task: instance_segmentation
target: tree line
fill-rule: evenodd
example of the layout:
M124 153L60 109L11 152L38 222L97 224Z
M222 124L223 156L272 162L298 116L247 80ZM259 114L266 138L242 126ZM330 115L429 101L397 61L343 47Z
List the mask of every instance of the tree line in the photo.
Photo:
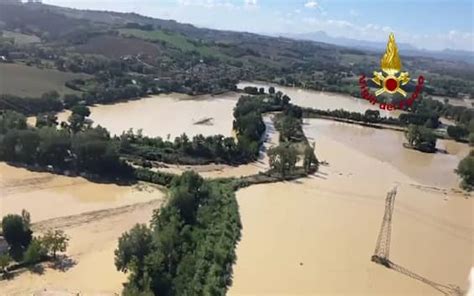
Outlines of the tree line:
M232 266L236 259L235 247L240 237L241 224L234 192L228 184L206 181L194 172L186 172L179 176L174 178L170 187L170 198L167 204L160 209L155 210L150 225L137 225L120 237L118 247L115 252L115 264L117 269L129 274L128 281L124 286L123 295L224 295L232 280Z
M224 163L233 165L246 163L254 161L258 158L266 127L262 117L262 113L272 111L280 110L289 104L289 98L284 100L282 94L265 96L241 96L236 105L233 112L234 119L233 128L236 134L235 138L219 135L209 136L197 135L190 139L186 134L176 137L173 142L159 137L152 138L142 135L141 130L135 133L131 130L124 133L119 137L120 145L120 153L129 157L143 159L149 161L161 161L167 163L192 164Z
M308 118L316 118L321 116L325 116L343 119L347 119L352 120L357 122L372 123L377 123L401 126L405 125L410 120L404 121L397 118L389 117L380 117L380 111L376 110L367 110L363 113L355 112L350 112L342 109L332 110L322 110L310 108L302 108L303 112L303 117Z
M0 116L0 160L20 163L33 166L38 165L45 168L49 167L55 171L67 171L95 175L108 176L112 178L129 178L132 174L131 168L120 159L119 148L116 142L112 140L108 131L100 126L95 128L91 127L92 122L86 118L90 112L87 107L73 107L73 112L66 123L62 124L62 128L58 130L56 118L51 115L38 118L38 127L28 127L24 115L11 111L1 111Z

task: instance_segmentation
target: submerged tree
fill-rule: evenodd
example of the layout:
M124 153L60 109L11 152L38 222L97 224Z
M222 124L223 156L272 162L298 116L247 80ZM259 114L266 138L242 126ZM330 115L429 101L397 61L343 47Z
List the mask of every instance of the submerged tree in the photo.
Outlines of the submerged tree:
M289 144L280 144L279 146L269 149L268 153L270 166L272 170L276 171L283 177L284 177L293 172L299 159L297 150Z
M12 249L26 249L30 243L32 239L32 232L29 227L29 222L24 220L22 216L18 215L10 214L3 217L2 222L2 227L3 235L5 239Z
M314 150L314 143L312 147L308 144L305 148L304 152L303 161L303 167L306 173L310 173L313 169L317 171L319 164L319 162L315 155Z
M436 152L436 137L432 130L428 128L422 126L414 125L409 125L408 129L405 134L405 136L410 146L418 150L425 152Z
M474 150L470 152L470 154L460 161L459 165L455 171L462 179L461 187L467 190L472 190L474 187Z
M53 230L49 229L44 235L41 239L41 241L47 252L52 254L53 258L56 259L57 252L65 252L67 248L68 244L69 238L62 230Z

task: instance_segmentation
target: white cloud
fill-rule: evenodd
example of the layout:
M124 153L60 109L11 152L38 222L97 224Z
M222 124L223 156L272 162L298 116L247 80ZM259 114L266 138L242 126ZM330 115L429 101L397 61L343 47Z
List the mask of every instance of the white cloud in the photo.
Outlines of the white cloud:
M319 6L319 4L315 1L309 0L311 1L309 1L304 5L306 8L315 9L313 8L318 8Z

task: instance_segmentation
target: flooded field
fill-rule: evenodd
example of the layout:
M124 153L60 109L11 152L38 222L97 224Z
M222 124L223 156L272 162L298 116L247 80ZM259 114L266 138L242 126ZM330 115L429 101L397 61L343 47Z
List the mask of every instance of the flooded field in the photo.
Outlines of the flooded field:
M292 103L302 107L307 107L324 110L330 110L343 109L347 111L364 113L368 109L381 111L381 113L385 112L389 115L393 116L394 112L389 113L386 111L382 110L376 105L372 105L365 100L354 98L348 95L336 94L332 93L308 90L297 88L274 85L276 91L280 91L289 96ZM242 89L247 86L258 87L264 87L267 93L270 85L256 82L242 82L238 84L238 88Z
M390 260L395 263L434 282L442 284L453 284L467 289L469 271L474 262L474 202L448 189L437 189L429 187L437 184L438 173L434 167L425 168L427 174L432 171L434 181L424 186L409 176L409 169L381 160L374 150L364 149L365 130L353 136L351 144L338 139L348 136L336 128L330 136L324 130L324 123L312 121L305 126L305 132L316 140L316 150L319 158L329 162L329 166L323 166L316 176L301 181L255 186L242 190L237 193L243 227L242 239L237 249L238 260L234 268L234 283L228 295L443 295L432 287L403 274L372 263L371 259L384 212L386 192L398 184L398 189L393 216ZM372 133L371 139L375 146L380 136Z
M67 252L71 263L66 272L46 267L42 274L27 272L21 274L10 281L0 281L0 290L7 295L117 295L122 289L122 284L126 279L126 275L116 270L114 264L114 252L120 235L138 223L146 223L150 220L153 209L158 208L166 196L160 189L150 185L140 184L129 186L120 186L112 184L101 184L93 183L79 177L75 178L45 173L34 172L0 163L0 217L10 213L19 214L23 208L30 212L34 230L36 235L50 228L64 230L70 237L70 245Z
M121 186L113 184L101 184L93 183L80 177L67 177L48 173L32 172L22 168L13 167L0 162L0 217L9 213L20 214L22 209L28 210L31 214L32 222L78 214L93 211L123 206L165 197L163 192L148 185Z
M240 95L236 93L228 93L223 95L215 96L206 95L195 97L179 94L172 94L152 96L138 100L108 105L98 105L90 108L91 112L90 118L94 121L94 125L100 125L108 129L112 134L119 135L130 128L135 130L142 129L144 135L155 137L159 136L166 139L169 135L171 140L184 133L191 137L198 134L202 134L206 136L220 134L227 136L232 136L233 109ZM58 114L59 121L66 121L70 113L66 111Z
M335 141L353 148L359 152L387 163L419 182L430 186L451 188L449 187L458 187L460 180L454 171L460 161L469 153L470 149L468 145L452 141L442 140L437 140L437 147L443 150L447 150L448 154L436 153L437 154L424 153L417 151L404 148L402 145L406 141L404 133L390 130L377 129L369 128L351 124L319 119L306 119L305 132L310 141L316 142L316 151L319 152L318 145L321 136L329 138Z
M186 165L177 165L163 164L167 167L160 168L157 170L164 172L176 174L180 174L188 170L192 170L198 173L205 178L220 178L239 177L253 175L269 170L269 159L267 154L267 150L278 145L279 141L279 132L275 129L273 121L273 115L267 115L262 116L266 127L266 137L261 150L258 160L254 162L237 166L233 166L222 164L196 165L192 166Z
M298 181L254 186L236 192L243 226L242 239L237 248L238 259L234 267L234 280L228 295L443 295L432 287L411 277L370 262L384 213L386 193L394 187L399 186L393 216L390 260L408 270L436 283L451 284L467 289L469 270L474 264L474 202L456 190L459 180L453 170L469 150L469 146L451 141L438 141L438 148L447 150L448 154L427 154L403 148L404 133L316 119L304 121L304 131L310 141L315 142L317 158L328 162L316 176ZM30 211L38 231L51 227L64 228L71 236L70 255L78 263L65 273L48 269L43 276L26 273L9 282L0 282L0 289L10 294L28 295L43 288L87 295L110 295L120 292L125 275L116 271L113 265L113 253L118 237L136 223L147 223L153 209L159 207L165 196L159 189L140 184L132 187L91 183L83 179L31 172L0 163L1 214L19 213L23 207ZM207 135L220 134L231 136L232 112L240 94L232 93L216 97L204 96L193 99L183 95L163 95L111 105L92 106L91 119L118 135L132 126L150 136L174 137L184 132L190 136L200 133ZM290 96L294 104L322 109L343 109L359 112L375 107L364 101L345 96L288 88L276 87ZM190 167L169 165L163 170L176 173L192 169L207 177L235 177L257 173L268 168L268 158L262 153L258 162L236 167L215 165ZM269 116L264 116L268 134L265 149L278 144L278 136ZM60 120L66 120L68 112L60 113Z

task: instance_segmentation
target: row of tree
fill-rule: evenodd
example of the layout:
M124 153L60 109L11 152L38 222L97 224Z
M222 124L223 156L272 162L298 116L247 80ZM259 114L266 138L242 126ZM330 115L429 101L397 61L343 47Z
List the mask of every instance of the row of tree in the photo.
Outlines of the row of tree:
M236 142L234 138L217 135L205 137L202 135L197 135L190 139L186 134L176 137L173 142L165 140L160 137L152 138L143 136L139 130L137 134L131 130L120 135L120 153L129 156L142 158L147 160L160 161L167 163L192 164L224 163L233 164L246 163L253 159L252 154L246 150L243 142Z
M73 112L67 123L62 123L62 128L58 130L54 116L45 116L38 119L38 128L31 128L26 125L26 118L22 115L13 111L1 111L0 116L0 160L22 163L28 165L39 165L43 167L50 167L54 170L60 171L69 170L80 173L101 174L111 177L117 177L129 178L133 172L130 167L120 160L118 144L110 136L107 130L101 127L91 128L91 121L86 118L90 112L87 107L80 106L73 108Z
M323 116L327 116L336 118L347 119L354 121L368 123L381 123L383 124L398 125L400 126L410 122L407 120L406 122L392 117L381 117L379 110L366 110L365 113L351 112L342 109L332 110L322 110L310 108L303 108L303 117L308 118Z
M318 170L319 162L314 152L314 148L308 142L302 128L303 109L295 105L289 103L291 99L287 98L287 102L283 107L283 111L274 117L275 128L280 132L279 138L280 144L276 147L271 148L268 152L270 168L271 172L275 172L284 178L291 175L296 171L298 161L303 157L303 171L307 174ZM301 146L305 148L301 152Z
M175 178L171 184L169 202L159 210L155 210L150 226L138 225L122 235L115 253L115 264L118 270L129 273L128 281L125 285L123 295L225 295L227 288L231 283L232 266L236 258L235 247L240 237L241 226L235 194L228 184L206 181L194 172L187 172Z

